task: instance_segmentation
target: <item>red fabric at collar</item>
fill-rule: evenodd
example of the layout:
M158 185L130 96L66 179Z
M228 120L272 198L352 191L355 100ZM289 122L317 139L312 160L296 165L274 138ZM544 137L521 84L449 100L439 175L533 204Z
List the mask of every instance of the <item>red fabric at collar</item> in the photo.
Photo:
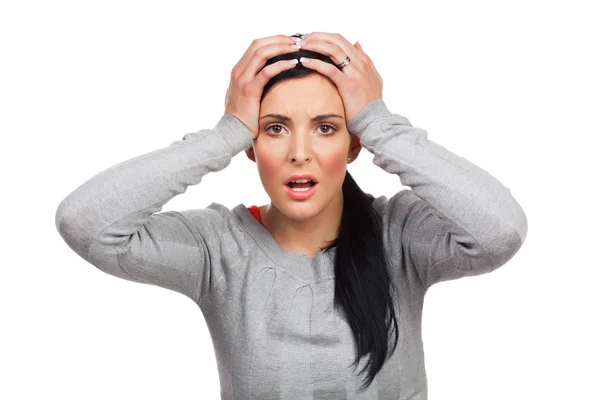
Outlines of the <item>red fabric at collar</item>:
M258 206L254 205L251 205L253 206L247 207L250 212L258 222L262 224L261 217L260 219L260 214Z

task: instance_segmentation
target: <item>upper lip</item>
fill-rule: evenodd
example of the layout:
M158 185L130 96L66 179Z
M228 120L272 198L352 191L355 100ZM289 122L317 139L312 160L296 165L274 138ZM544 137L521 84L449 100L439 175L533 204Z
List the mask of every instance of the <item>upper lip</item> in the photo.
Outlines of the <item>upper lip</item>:
M287 178L287 179L284 183L285 185L289 184L292 180L309 179L315 183L319 182L318 181L313 175L309 174L296 174Z

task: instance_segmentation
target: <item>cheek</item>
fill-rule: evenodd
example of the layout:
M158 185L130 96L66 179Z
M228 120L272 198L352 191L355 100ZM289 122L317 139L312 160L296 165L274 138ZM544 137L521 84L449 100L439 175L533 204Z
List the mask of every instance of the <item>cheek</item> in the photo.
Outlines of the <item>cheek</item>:
M321 155L321 159L324 172L327 176L336 177L340 175L342 176L342 180L345 174L346 168L347 152L343 149L338 149L330 151L326 154Z
M263 151L256 151L256 158L258 169L259 175L263 184L265 187L273 182L277 182L282 179L280 175L281 173L282 161L280 156L278 156L275 152Z

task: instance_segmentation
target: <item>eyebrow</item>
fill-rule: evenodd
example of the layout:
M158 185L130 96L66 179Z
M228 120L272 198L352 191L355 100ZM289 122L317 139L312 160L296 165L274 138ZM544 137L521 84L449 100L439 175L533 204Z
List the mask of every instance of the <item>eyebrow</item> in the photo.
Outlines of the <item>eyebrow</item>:
M319 115L311 119L313 121L321 121L330 118L338 118L343 119L343 117L337 114L331 113L327 114ZM259 118L261 119L268 118L273 118L282 121L291 121L291 118L287 116L279 114L267 114Z

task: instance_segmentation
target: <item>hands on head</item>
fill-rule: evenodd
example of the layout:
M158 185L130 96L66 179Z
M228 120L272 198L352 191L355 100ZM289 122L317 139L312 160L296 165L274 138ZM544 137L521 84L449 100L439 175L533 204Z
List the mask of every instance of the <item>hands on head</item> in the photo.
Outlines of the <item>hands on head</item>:
M328 56L336 65L331 64L315 58L309 58L301 63L303 67L312 69L327 77L335 84L343 103L347 121L349 121L371 102L382 97L382 79L370 58L364 51L358 42L353 45L341 35L336 33L314 32L304 38L301 48ZM225 113L235 116L251 131L253 140L257 138L259 129L260 102L264 87L272 77L288 69L296 67L297 59L281 60L266 66L267 60L278 55L296 52L298 48L293 47L297 42L297 38L285 35L276 35L253 40L249 47L232 70L230 83L225 100ZM347 56L351 59L350 63L341 69L335 67L345 60Z

